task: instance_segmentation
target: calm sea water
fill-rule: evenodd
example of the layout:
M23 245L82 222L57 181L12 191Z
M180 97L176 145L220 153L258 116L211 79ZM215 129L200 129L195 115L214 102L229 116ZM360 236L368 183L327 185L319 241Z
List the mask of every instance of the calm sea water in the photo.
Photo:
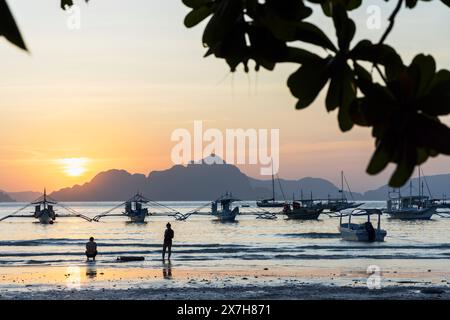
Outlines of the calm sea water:
M319 221L302 221L286 220L282 215L275 220L262 220L249 215L241 215L236 223L220 223L210 216L192 216L186 221L176 221L170 217L150 217L145 225L128 223L125 217L108 217L97 223L84 221L78 218L59 218L54 225L41 225L33 219L13 219L0 222L0 266L16 266L39 265L66 266L84 263L84 246L89 236L94 236L98 243L100 253L97 264L107 267L151 267L160 265L162 239L166 223L170 221L175 231L173 261L187 268L212 267L235 268L269 267L273 268L322 267L363 267L373 263L394 269L403 268L422 270L432 267L450 271L450 220L436 216L430 221L402 222L382 217L382 227L389 232L385 242L371 244L342 241L337 232L339 219L322 215ZM106 211L119 203L64 203L78 212L91 217ZM164 202L164 204L181 212L187 212L204 204L204 202ZM146 261L123 264L116 262L116 258L123 255L137 255L146 257ZM23 204L0 204L0 218L20 208ZM363 206L383 208L385 202L368 202ZM255 209L241 208L242 213Z

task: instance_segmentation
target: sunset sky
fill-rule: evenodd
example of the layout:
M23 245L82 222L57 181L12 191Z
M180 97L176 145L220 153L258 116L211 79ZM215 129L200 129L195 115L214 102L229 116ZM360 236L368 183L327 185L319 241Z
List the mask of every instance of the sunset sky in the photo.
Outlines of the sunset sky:
M81 0L81 30L69 30L66 25L68 14L60 9L58 0L15 0L8 1L30 50L29 54L14 47L0 37L1 76L0 81L0 190L13 191L56 189L88 181L98 172L114 168L125 169L132 173L147 173L172 166L170 155L174 143L170 141L171 132L178 128L192 129L194 120L203 120L206 127L222 129L231 128L280 128L281 166L279 175L283 178L322 177L338 183L340 170L344 170L353 189L363 191L386 183L390 170L373 178L364 171L374 147L369 129L357 128L344 135L339 131L335 113L327 114L324 105L324 93L307 110L295 111L295 101L286 85L287 78L298 67L294 65L279 65L274 72L244 73L240 70L232 75L223 60L203 57L205 51L201 42L202 28L186 29L182 22L188 10L179 0L91 0L88 6ZM449 9L437 0L430 3L419 2L417 10L402 10L387 43L395 45L408 65L415 54L423 52L435 56L439 68L450 68L450 28ZM394 2L380 1L363 1L362 7L352 14L359 28L356 39L367 38L377 42L383 32ZM366 29L367 6L378 3L382 9L382 30ZM450 158L441 156L428 162L423 169L426 174L450 173ZM318 10L310 20L320 24L334 41L333 27ZM256 176L258 168L243 168L246 173Z

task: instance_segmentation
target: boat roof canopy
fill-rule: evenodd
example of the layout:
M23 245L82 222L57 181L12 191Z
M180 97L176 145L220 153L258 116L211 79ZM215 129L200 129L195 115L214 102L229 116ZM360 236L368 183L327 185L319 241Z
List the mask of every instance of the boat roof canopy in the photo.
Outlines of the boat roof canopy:
M383 214L381 209L357 209L343 215L361 216L380 215L382 215Z

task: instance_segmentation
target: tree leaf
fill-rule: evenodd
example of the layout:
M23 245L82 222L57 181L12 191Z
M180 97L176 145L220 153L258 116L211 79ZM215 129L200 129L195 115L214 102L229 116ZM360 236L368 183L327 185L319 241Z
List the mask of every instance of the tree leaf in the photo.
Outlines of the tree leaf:
M326 58L314 63L305 63L294 73L288 78L288 85L293 95L299 99L299 100L295 108L300 109L308 107L316 98L327 82L329 74L328 65L330 59Z
M400 56L393 48L389 46L384 44L380 45L376 44L372 44L369 40L362 40L353 48L349 54L350 59L366 61L371 62L375 64L379 64L385 67L387 80L390 80L398 78L400 74L405 71L405 67Z
M449 128L437 119L428 118L424 116L420 116L420 130L417 134L418 146L424 148L428 148L433 149L443 154L450 155L450 128Z
M189 28L193 27L205 19L212 13L212 9L209 7L204 6L197 9L192 10L185 18L184 22L185 26Z
M295 38L301 41L313 44L326 48L335 52L338 50L335 46L322 30L316 26L310 23L306 22L301 22L297 24L296 29Z
M8 41L22 49L28 52L28 50L19 30L17 25L11 12L5 0L0 0L0 36L4 36Z
M208 4L212 2L211 0L182 0L183 4L184 4L188 7L192 8L193 9L197 9L207 5Z
M418 75L418 79L416 79L416 96L419 97L423 95L427 92L434 77L436 69L436 65L433 56L420 54L415 57L412 62L408 69L417 69Z
M71 7L74 5L73 0L61 0L60 5L63 10L66 10L66 7L70 8ZM90 2L88 1L90 0L85 0L86 3Z
M389 163L392 155L391 156L391 151L388 144L385 142L380 142L377 146L375 151L371 159L367 168L367 173L371 175L375 175L379 173L384 170Z
M438 116L446 115L450 113L450 72L446 70L441 70L435 75L427 95L421 99L420 104L420 110L429 115Z
M336 35L338 39L338 46L340 50L345 52L348 51L351 42L355 34L356 28L355 23L348 17L346 9L341 5L334 5L333 8L333 20L336 31Z
M389 184L391 187L398 188L402 187L408 180L411 176L414 171L415 166L416 162L416 154L414 149L411 149L409 145L405 141L403 148L402 157L390 179Z
M341 90L339 106L338 118L339 124L341 131L345 132L350 130L353 126L353 122L350 115L350 107L356 97L356 91L354 83L354 78L352 70L346 64L342 71L341 80Z
M207 44L208 46L212 46L216 43L224 40L233 30L239 22L243 20L243 10L241 1L220 1L217 6L215 11L212 17L205 28L203 36L203 43Z

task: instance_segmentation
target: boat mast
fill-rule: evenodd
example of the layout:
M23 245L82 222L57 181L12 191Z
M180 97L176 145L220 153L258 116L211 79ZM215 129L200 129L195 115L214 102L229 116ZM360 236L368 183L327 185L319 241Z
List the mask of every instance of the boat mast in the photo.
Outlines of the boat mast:
M412 178L410 181L410 199L409 204L411 207L412 203Z
M273 158L272 161L272 201L275 202L275 189L274 178L273 163Z
M419 199L420 199L422 195L421 188L421 174L420 165L419 167L419 182L418 180L419 184Z
M46 188L44 188L44 193L43 204L44 208L42 209L46 209L47 197L46 192Z
M341 171L341 191L342 201L343 203L345 199L343 198L345 198L344 193L344 173L345 172Z

